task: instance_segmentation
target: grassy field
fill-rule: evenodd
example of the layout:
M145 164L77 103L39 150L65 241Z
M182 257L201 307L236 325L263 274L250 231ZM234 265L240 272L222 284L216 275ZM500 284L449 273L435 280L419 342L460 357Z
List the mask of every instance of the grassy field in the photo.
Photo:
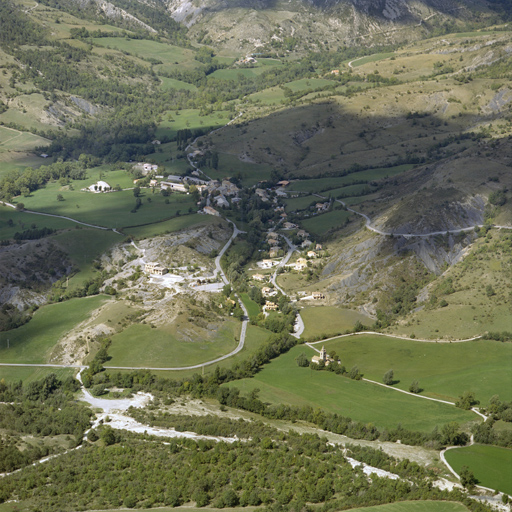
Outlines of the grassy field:
M292 212L298 210L302 210L308 208L312 204L316 204L320 198L309 195L299 197L286 199L284 201L286 205L285 208L286 212Z
M75 299L61 303L48 305L39 309L28 323L16 329L0 333L0 360L5 363L48 363L47 358L52 349L61 337L79 323L88 318L91 312L103 304L108 297L102 295L90 297Z
M396 428L399 422L405 428L427 432L431 431L436 425L440 427L450 421L456 421L462 424L472 421L479 421L475 414L445 404L427 401L363 381L357 381L325 371L314 371L296 366L295 358L302 352L311 355L311 348L298 346L269 363L254 378L238 381L233 384L245 394L257 388L261 390L260 396L263 401L273 403L284 403L292 405L307 405L320 408L366 423L370 422L380 428ZM361 366L362 372L366 370Z
M219 162L218 169L205 168L205 172L213 179L218 179L220 180L226 177L240 176L243 184L243 186L249 187L257 184L258 181L265 180L270 178L271 168L267 165L241 161L237 156L226 153L221 153L219 156Z
M132 325L120 333L112 336L112 344L109 350L110 360L107 366L152 367L160 368L190 366L211 360L228 353L236 347L238 343L234 338L239 335L240 323L233 320L226 323L209 339L202 339L198 337L192 341L194 333L188 332L192 327L172 325L169 329L159 328L152 329L149 325ZM185 336L179 334L183 328L188 328Z
M93 261L115 244L122 241L124 237L112 231L93 229L80 228L72 229L56 235L53 238L69 256L74 265L80 270L70 279L68 284L70 289L79 286L86 280L92 278L96 271L92 267Z
M260 306L255 302L251 299L247 293L242 293L241 296L242 300L248 311L250 319L251 318L256 317L260 312Z
M183 89L193 91L197 91L197 87L195 85L175 79L164 77L158 77L162 81L161 88L164 92L165 91L172 89L178 90Z
M354 183L354 181L365 180L372 181L402 173L415 167L409 163L394 167L370 169L353 173L340 177L321 178L297 181L290 186L293 190L302 192L317 193L328 191L340 188Z
M369 317L353 310L339 308L335 306L327 306L323 307L309 307L305 308L300 311L302 317L305 325L305 329L303 335L305 339L312 336L321 336L326 337L353 328L357 321L366 324L374 322Z
M351 512L467 512L468 510L463 504L455 502L435 501L413 501L411 502L400 502L389 504L353 509L351 509Z
M345 221L351 217L350 213L344 210L334 210L325 214L317 215L308 219L302 220L301 224L304 229L318 235L322 235L331 229L344 227Z
M139 239L151 237L173 232L192 227L193 226L206 225L224 222L217 217L206 215L199 215L194 213L190 215L183 215L170 220L151 224L151 225L129 228L124 230L125 233Z
M304 91L310 89L315 89L329 85L334 85L337 83L331 80L319 78L320 79L303 79L297 80L284 84L284 86L290 88L294 92Z
M172 138L175 137L178 131L187 128L192 130L200 128L206 130L214 129L224 125L230 120L230 113L227 111L218 111L208 115L199 116L201 110L195 109L185 109L177 111L168 111L163 114L163 120L159 125L156 131L156 137L161 138L165 136Z
M268 338L271 333L264 329L249 324L247 330L244 348L237 354L218 363L207 366L204 367L204 374L207 375L213 373L216 367L229 368L235 364L250 358ZM199 369L174 371L156 371L154 372L158 377L176 379L190 378L195 374L199 374L203 372L203 368Z
M18 151L24 151L31 150L35 147L47 144L50 142L46 139L28 132L24 132L10 128L0 126L0 154L5 151L15 150Z
M352 62L352 66L354 67L358 67L364 64L370 63L377 62L381 60L389 58L395 55L394 53L379 53L360 58L353 61Z
M273 105L278 104L285 100L284 92L282 88L276 87L272 87L250 95L247 98L254 102L259 102L265 105Z
M450 450L445 453L446 460L454 469L459 474L463 466L468 466L478 480L478 484L487 487L512 495L512 449L477 444L472 446Z
M53 372L59 379L64 379L74 374L75 370L72 369L56 368L26 367L12 367L0 366L0 382L3 378L7 382L15 382L22 380L24 384L41 379Z
M395 387L407 390L414 379L418 381L426 396L454 401L464 392L470 390L475 392L478 399L485 405L491 396L498 394L502 400L512 400L512 376L510 372L512 365L512 344L483 340L460 343L429 343L391 338L373 335L360 335L340 338L325 343L327 351L335 351L340 357L343 365L347 368L357 365L366 378L382 382L382 377L389 369L393 369L395 380L399 380Z
M51 217L42 216L25 212L20 212L9 207L0 206L0 240L12 238L16 232L21 232L27 229L31 229L33 224L38 228L46 227L58 230L63 229L74 228L76 224L68 220ZM10 220L12 220L13 224L12 226L8 225Z
M172 194L167 198L158 193L153 194L150 189L142 189L141 196L142 204L136 213L131 213L136 200L131 190L101 194L80 191L86 184L81 181L73 181L73 191L67 187L63 187L58 183L48 183L44 189L40 189L32 193L31 197L17 198L17 202L23 202L26 209L70 217L83 222L110 228L119 228L141 225L168 219L175 216L178 210L182 213L186 213L189 208L196 208L192 196L183 194ZM57 201L57 194L62 194L63 201ZM165 204L165 199L169 200L169 204Z
M94 38L93 41L95 45L113 48L144 58L150 58L160 60L163 64L153 66L156 71L167 71L173 68L178 67L188 69L194 69L200 65L199 61L194 60L194 51L164 43L148 40L107 37L105 38Z

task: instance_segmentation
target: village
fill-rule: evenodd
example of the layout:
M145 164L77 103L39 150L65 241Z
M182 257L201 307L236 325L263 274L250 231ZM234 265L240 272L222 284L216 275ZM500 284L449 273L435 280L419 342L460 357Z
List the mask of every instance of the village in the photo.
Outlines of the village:
M281 180L271 186L265 182L259 182L250 190L250 194L263 204L272 215L267 222L268 227L262 234L259 253L261 258L252 262L247 270L248 285L259 288L265 300L261 305L261 313L279 312L279 303L275 298L283 292L276 284L278 274L297 274L307 276L321 264L326 254L321 243L316 243L309 232L299 227L297 212L292 212L294 222L290 221L283 199L297 197L301 194L290 190L291 181ZM184 175L164 175L164 169L153 163L142 162L134 164L132 171L136 176L133 180L134 187L158 190L164 195L175 194L195 194L199 214L230 218L239 211L244 191L228 177L221 180L211 179L195 168ZM137 269L147 276L149 284L169 290L174 294L190 292L221 292L224 285L218 271L205 268L169 267L161 261L148 261L143 257L130 264L131 271ZM96 194L117 192L117 188L102 179L81 190ZM321 291L298 291L292 301L326 301L326 295ZM306 215L318 215L329 210L331 201L315 203L313 212ZM196 151L190 155L192 159L201 155Z

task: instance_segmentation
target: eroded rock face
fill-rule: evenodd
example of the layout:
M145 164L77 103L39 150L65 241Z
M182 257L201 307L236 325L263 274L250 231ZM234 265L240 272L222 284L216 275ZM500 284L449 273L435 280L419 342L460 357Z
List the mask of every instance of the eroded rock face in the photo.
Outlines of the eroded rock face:
M45 303L52 285L56 280L70 272L71 266L66 254L51 240L39 240L27 241L0 248L0 305L10 305L21 311L27 307L35 305L39 306Z

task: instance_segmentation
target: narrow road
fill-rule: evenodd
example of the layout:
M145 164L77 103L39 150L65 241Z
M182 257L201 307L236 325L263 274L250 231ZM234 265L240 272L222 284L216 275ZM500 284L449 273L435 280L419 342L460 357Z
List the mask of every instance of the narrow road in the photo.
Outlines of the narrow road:
M287 295L282 288L280 288L276 281L277 280L278 270L286 265L290 259L293 253L298 248L284 235L280 235L286 242L289 248L287 253L277 266L276 269L272 275L270 281L279 292L286 296ZM297 328L291 335L299 339L305 328L303 320L299 312L297 312L296 320Z
M390 386L380 382L364 378L362 378L363 381L376 385L398 392L418 398L424 399L449 405L456 407L454 402L429 397L415 393L410 392L396 387ZM475 408L471 408L471 411L483 418L485 422L488 418L488 417ZM314 347L312 343L304 343L309 347L320 354L320 351ZM449 468L455 476L459 477ZM319 341L314 343L320 343Z
M372 226L372 222L369 216L361 212L355 210L349 207L341 199L335 199L335 201L342 205L346 210L364 218L365 220L365 227L371 231L384 236L402 236L405 238L412 238L416 237L421 238L425 238L438 235L452 234L456 234L464 232L471 232L476 228L480 228L484 227L484 224L479 224L464 228L449 229L424 233L410 233L388 232L384 231ZM512 230L512 226L496 225L492 225L492 228ZM327 197L317 194L311 194L322 199L327 199Z
M107 231L112 231L118 234L123 235L115 228L110 228L87 223L68 217L60 215L46 213L24 209L19 212L43 216L45 216L64 219L84 226L102 230ZM0 201L2 205L16 209L16 205L4 201Z

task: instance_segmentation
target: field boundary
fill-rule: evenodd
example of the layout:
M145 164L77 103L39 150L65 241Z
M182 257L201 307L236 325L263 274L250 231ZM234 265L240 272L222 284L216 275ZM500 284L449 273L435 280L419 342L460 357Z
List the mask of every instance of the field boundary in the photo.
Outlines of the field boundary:
M425 396L417 393L413 393L409 391L404 390L369 379L363 378L360 380L376 385L408 395L419 398L454 406L456 408L456 404L453 402L443 400ZM485 421L489 418L473 406L470 410L479 416ZM320 353L320 351L314 347L309 343L304 343L316 352Z
M402 340L423 342L424 343L461 343L466 342L473 341L484 338L484 335L477 335L473 337L465 339L453 340L447 340L437 339L435 340L419 338L413 338L409 337L383 333L372 331L361 331L352 333L342 334L335 336L312 342L305 343L309 345L314 345L320 343L333 340L339 338L362 335L375 335L389 337Z

